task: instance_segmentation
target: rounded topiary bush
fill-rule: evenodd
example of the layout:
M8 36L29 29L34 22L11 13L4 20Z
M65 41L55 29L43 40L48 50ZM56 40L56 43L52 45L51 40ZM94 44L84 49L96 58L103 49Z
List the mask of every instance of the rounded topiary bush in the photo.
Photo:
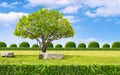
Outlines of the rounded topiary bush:
M4 42L0 42L0 47L7 47L7 44Z
M112 48L120 48L120 42L113 42L112 44Z
M27 42L21 42L19 45L20 48L30 48L30 44Z
M65 48L76 48L76 44L74 42L70 41L71 42L68 42L65 44Z
M60 44L58 44L54 47L57 48L62 48L62 45Z
M17 45L16 44L12 44L11 43L10 48L17 48Z
M97 42L93 42L95 41L91 42L88 44L88 48L99 48L99 43Z
M79 45L78 43L78 48L86 48L86 44L84 43L80 43Z
M110 48L110 45L109 44L105 44L101 47L104 48Z
M36 44L33 44L32 47L33 48L37 48L40 47Z
M53 44L51 42L49 43L48 44L48 48L53 48Z

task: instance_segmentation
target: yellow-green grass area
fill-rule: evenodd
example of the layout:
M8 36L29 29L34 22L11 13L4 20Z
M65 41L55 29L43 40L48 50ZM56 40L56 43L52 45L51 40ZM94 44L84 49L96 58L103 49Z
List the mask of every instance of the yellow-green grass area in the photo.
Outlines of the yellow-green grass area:
M51 59L53 60L38 59L38 54L42 51L36 51L30 50L26 51L22 50L19 51L13 50L15 57L12 58L0 57L0 64L20 64L18 65L24 64L39 65L39 64L48 65L120 65L120 51L59 51L61 50L55 51L57 50L53 51L48 51L48 53L60 53L65 55L63 59L61 60L55 60ZM0 52L5 52L1 50L0 50Z

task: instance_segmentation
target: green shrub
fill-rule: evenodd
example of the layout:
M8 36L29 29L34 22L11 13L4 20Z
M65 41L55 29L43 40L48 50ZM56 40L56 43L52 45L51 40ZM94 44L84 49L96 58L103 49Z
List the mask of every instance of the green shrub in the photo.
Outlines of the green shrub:
M112 44L112 48L120 48L120 42L113 42Z
M11 43L10 48L17 48L17 45L16 44L12 44Z
M60 44L58 44L54 47L57 48L62 48L62 45Z
M88 44L88 48L99 48L99 43L97 42L93 42L95 41L91 42Z
M104 48L110 48L110 45L109 44L105 44L101 47Z
M76 44L74 42L70 41L71 42L68 42L65 44L65 48L76 48Z
M33 48L37 48L40 47L36 44L33 44L32 47Z
M93 66L87 65L0 65L0 75L120 75L120 65L91 65Z
M7 46L5 42L0 42L0 47L7 47Z
M49 43L48 44L48 48L53 48L53 44L51 42Z
M19 45L20 48L30 48L30 46L28 42L21 42Z
M86 48L86 44L84 43L80 43L79 45L78 43L78 48Z

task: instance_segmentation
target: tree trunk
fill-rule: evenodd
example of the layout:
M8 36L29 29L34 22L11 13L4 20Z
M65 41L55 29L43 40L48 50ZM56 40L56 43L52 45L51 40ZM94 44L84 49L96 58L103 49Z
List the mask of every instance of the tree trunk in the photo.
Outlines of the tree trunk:
M46 46L43 46L42 48L42 52L45 53L46 53Z
M39 59L44 59L45 53L46 55L46 50L47 48L45 44L43 44L42 47L42 53L39 54Z
M42 52L45 53L46 53L47 46L45 42L43 42L42 45Z

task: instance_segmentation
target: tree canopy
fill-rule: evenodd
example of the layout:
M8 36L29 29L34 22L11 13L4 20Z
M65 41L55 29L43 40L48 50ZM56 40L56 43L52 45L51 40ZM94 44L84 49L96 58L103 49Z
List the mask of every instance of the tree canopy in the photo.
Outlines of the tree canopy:
M48 43L52 42L53 40L57 40L63 38L73 37L74 35L74 31L72 27L70 22L65 18L63 17L63 13L60 13L56 10L41 9L37 11L32 13L27 16L22 16L17 24L15 29L14 34L17 36L24 38L36 39L38 44L41 46L43 52L46 52L47 44Z

